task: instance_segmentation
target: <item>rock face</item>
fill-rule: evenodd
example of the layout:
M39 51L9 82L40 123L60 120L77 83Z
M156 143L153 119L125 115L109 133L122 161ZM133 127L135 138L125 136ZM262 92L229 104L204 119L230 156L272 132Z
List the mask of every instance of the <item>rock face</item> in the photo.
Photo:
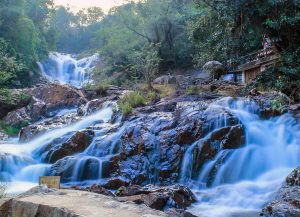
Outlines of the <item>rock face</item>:
M293 171L286 179L285 183L283 185L276 194L275 198L269 204L265 206L260 215L260 216L269 217L293 217L300 216L300 167L299 167Z

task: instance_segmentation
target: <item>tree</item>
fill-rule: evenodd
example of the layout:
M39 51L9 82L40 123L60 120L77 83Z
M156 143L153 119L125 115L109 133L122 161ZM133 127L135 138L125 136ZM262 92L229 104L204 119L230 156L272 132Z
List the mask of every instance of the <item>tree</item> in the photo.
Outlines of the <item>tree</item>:
M141 51L136 51L132 56L132 61L133 63L131 69L134 73L135 72L138 77L143 77L149 89L153 89L151 84L159 72L159 68L161 59L159 58L159 54L160 44L149 44L151 45L146 44Z

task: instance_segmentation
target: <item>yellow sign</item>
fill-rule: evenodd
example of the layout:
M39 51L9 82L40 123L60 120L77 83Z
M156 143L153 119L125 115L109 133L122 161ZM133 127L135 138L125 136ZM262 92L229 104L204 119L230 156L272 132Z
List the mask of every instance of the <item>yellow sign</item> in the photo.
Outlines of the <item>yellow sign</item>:
M47 185L48 188L53 188L60 189L60 176L41 176L39 179L39 185Z

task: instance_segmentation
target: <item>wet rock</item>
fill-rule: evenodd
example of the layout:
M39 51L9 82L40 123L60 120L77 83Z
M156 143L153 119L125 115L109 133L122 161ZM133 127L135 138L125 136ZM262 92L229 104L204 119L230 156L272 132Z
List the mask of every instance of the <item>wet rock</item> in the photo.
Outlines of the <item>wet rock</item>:
M54 147L54 150L50 150L46 159L47 159L49 163L54 163L60 159L64 158L64 157L73 155L77 153L83 152L91 143L94 135L94 132L90 130L86 130L84 131L79 131L66 142L62 144L62 145L58 147Z
M119 96L113 95L110 96L97 99L94 99L90 101L86 104L81 106L80 107L77 112L77 113L79 116L88 115L95 112L100 110L103 106L105 102L115 101L119 98L117 97Z
M154 209L160 210L164 210L168 205L168 208L172 207L185 209L186 208L196 201L196 197L194 195L191 190L185 187L177 185L163 187L153 186L155 185L150 185L143 187L135 185L133 186L129 186L123 193L122 197L119 197L118 200L123 202L128 201L134 202L139 204L142 203Z
M102 187L96 184L95 184L91 186L86 188L87 191L95 193L104 195L109 196L116 196L113 193Z
M31 121L31 117L28 114L25 108L21 108L21 109L16 110L9 113L7 115L3 120L5 123L6 124L12 126L17 126L24 122L28 122Z
M65 126L81 119L73 112L68 112L60 116L59 114L53 118L45 119L35 124L32 124L28 126L21 129L20 133L19 138L21 142L25 142L30 140L41 135L47 131L55 128L59 128Z
M263 118L267 119L271 117L278 116L288 111L289 106L292 104L292 101L289 97L284 94L280 92L266 92L266 93L256 96L252 96L251 99L257 102L260 107L260 113Z
M27 110L30 116L32 121L37 121L41 119L41 118L46 116L47 112L47 106L45 102L34 97L33 98L31 103L32 104L27 107Z
M224 127L220 129L213 132L207 137L198 141L193 151L193 176L198 176L197 171L200 171L203 165L207 162L214 159L218 153L222 150L227 149L236 149L242 147L245 143L245 130L242 124L237 125L229 127ZM208 181L207 185L209 186L211 183ZM210 174L213 175L215 174Z
M260 216L269 217L291 217L300 216L300 167L299 167L293 171L286 179L285 183L283 185L276 194L274 198L270 203L266 205L260 214Z
M55 84L53 83L54 84L49 84L43 85L29 89L24 91L33 96L37 99L45 103L47 108L48 113L56 109L61 108L75 107L87 102L86 98L81 90L78 90L73 87L66 85Z
M116 178L112 178L105 181L105 183L101 184L101 186L107 189L117 189L123 186L125 186L125 187L129 185L129 181L123 178L118 177Z

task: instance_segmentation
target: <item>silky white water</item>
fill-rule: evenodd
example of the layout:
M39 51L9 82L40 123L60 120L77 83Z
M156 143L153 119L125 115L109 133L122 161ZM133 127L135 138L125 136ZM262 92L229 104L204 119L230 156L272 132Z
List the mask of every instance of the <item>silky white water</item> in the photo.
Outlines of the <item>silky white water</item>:
M300 165L300 126L291 115L287 114L280 117L269 120L261 120L258 115L258 106L254 103L250 101L240 100L235 101L230 98L225 98L218 102L212 106L221 106L226 108L241 120L246 129L246 143L244 147L236 150L224 150L216 156L214 160L206 163L201 170L198 178L187 177L186 174L190 174L188 170L192 170L191 166L188 162L192 161L193 146L186 153L183 162L182 170L186 177L182 177L196 192L199 200L198 204L194 205L191 209L194 213L206 217L243 216L257 216L259 212L266 202L271 199L272 195L281 185L287 175L295 168ZM219 167L215 175L212 183L212 187L206 188L207 179L215 164L223 159L223 163Z
M259 108L252 100L225 98L211 105L206 111L216 107L224 108L238 118L245 127L246 143L242 148L231 150L223 150L212 160L207 162L199 171L197 177L192 177L193 165L191 164L193 157L193 151L199 141L189 146L186 151L183 159L180 177L178 181L191 187L200 200L189 209L194 213L204 217L257 216L259 211L271 198L273 193L278 189L286 176L295 168L300 165L300 126L290 114L268 120L262 120L259 116ZM139 119L116 126L109 123L112 115L113 104L109 103L101 110L83 118L76 123L58 129L54 129L24 144L20 144L15 139L0 145L0 178L8 183L10 193L22 192L36 185L40 176L46 174L52 165L44 162L45 147L50 144L54 146L60 144L52 143L55 139L70 138L76 131L97 125L96 135L90 146L81 153L66 157L63 163L67 169L64 182L71 185L75 184L86 184L98 182L103 176L104 170L103 163L111 158L117 151L123 130L136 123ZM209 126L210 133L200 140L205 140L211 133L229 124L227 117L220 113L219 117L213 119ZM207 188L208 178L215 166L222 160L211 182L211 186Z
M48 168L52 165L43 163L41 158L42 156L39 152L39 150L46 146L56 139L76 132L98 124L100 130L111 126L107 123L112 118L114 104L108 103L101 110L91 115L85 117L76 123L60 128L51 130L36 138L26 143L18 143L17 141L0 144L0 180L8 184L8 193L13 194L23 192L38 184L38 178L46 173ZM96 159L100 161L96 156L86 155L84 157L80 157L80 160L87 159ZM100 174L99 177L95 177L100 179ZM81 171L75 171L76 173Z
M95 54L89 57L77 60L75 57L69 54L63 54L55 52L49 53L49 58L43 62L39 62L38 64L42 73L48 80L53 81L57 81L63 84L68 84L72 85L76 87L80 87L85 84L88 80L90 74L99 58L98 54Z

